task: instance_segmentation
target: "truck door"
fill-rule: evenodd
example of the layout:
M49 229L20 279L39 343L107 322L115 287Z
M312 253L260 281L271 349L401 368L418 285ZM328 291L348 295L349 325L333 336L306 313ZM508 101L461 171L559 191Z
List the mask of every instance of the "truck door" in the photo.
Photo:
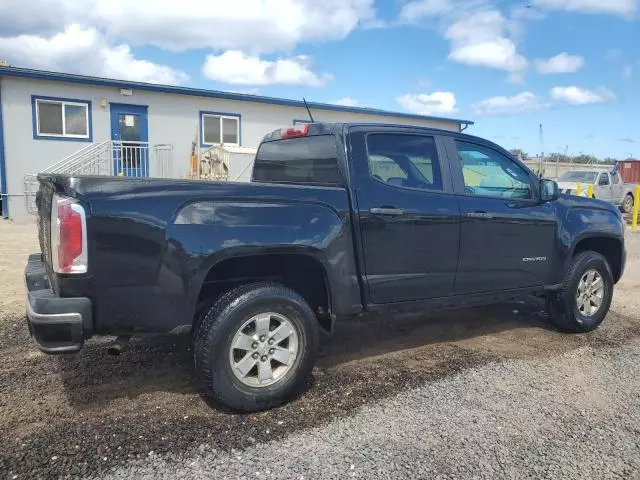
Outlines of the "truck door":
M615 171L610 172L611 186L612 198L612 202L618 205L622 203L623 199L623 194L625 193L623 189L623 185L620 179L620 175L619 175L617 170L613 170Z
M441 139L420 130L401 127L350 127L351 183L357 207L363 271L370 303L377 304L418 300L452 295L453 291L459 250L460 212L453 190L448 166L443 161Z
M460 203L461 222L460 256L455 288L456 294L467 294L543 285L548 282L553 259L557 225L555 206L553 202L543 203L538 200L538 181L534 175L517 162L503 150L487 142L471 140L458 140L447 136L447 150L451 161L454 186Z
M612 201L612 193L611 184L608 171L599 173L596 185L596 189L595 196L601 200Z

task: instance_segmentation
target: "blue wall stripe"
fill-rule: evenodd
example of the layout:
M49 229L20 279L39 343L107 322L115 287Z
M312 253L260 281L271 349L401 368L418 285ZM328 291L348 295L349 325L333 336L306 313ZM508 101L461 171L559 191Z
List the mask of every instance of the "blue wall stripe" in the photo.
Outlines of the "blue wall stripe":
M0 192L2 195L2 215L5 219L9 217L9 213L7 189L6 168L5 156L4 139L3 113L2 96L2 86L1 82L2 78L0 75Z
M215 98L248 102L269 104L305 108L304 102L297 100L276 98L185 87L162 85L109 79L79 75L36 70L10 67L0 67L0 76L7 76L38 79L110 87L132 89ZM310 109L317 109L333 111L385 116L390 117L423 120L434 120L454 122L473 126L473 121L389 111L371 108L344 106L311 102L307 102Z

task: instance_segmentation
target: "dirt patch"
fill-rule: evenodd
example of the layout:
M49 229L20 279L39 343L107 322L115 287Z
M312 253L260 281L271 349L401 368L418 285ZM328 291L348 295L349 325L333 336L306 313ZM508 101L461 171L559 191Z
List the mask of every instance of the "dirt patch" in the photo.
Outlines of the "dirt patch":
M38 352L30 341L24 321L22 270L28 254L34 249L34 226L10 228L0 227L1 242L11 244L11 254L0 257L0 271L6 281L0 287L8 291L0 308L0 449L0 471L23 478L45 478L99 473L126 460L161 453L181 453L207 446L219 449L239 448L314 426L352 412L361 405L472 367L507 358L547 357L585 347L615 347L640 336L640 320L631 307L639 303L623 283L617 291L614 309L600 329L586 335L563 335L548 326L538 301L526 299L519 303L455 312L438 312L418 318L400 317L340 325L332 341L324 345L321 357L305 392L299 399L281 408L257 414L239 415L211 408L200 396L192 370L189 336L159 337L134 340L129 350L118 358L106 355L106 340L90 341L79 355L50 357ZM633 251L624 281L635 282L639 280L638 255Z

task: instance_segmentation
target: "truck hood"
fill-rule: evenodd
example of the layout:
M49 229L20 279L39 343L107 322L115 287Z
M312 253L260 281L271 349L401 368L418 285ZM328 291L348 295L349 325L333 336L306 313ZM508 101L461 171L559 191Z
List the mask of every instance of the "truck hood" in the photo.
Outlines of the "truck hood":
M572 208L578 207L579 208L590 208L602 210L602 209L607 210L613 213L617 216L621 218L621 213L617 206L610 202L593 198L586 198L586 190L584 186L580 196L578 196L561 191L560 199L567 207Z
M577 188L577 182L557 182L559 188L562 193L570 193L574 192ZM583 184L583 190L587 190L586 189L587 186Z

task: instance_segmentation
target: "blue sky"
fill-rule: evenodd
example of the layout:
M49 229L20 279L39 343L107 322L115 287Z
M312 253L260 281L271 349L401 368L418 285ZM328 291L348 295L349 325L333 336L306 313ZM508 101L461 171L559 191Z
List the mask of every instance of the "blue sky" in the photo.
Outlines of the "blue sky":
M640 156L640 90L640 0L531 0L527 2L490 0L221 0L205 3L195 0L176 2L144 0L40 0L34 3L12 0L5 0L0 18L0 56L14 65L150 82L174 84L328 102L467 119L477 122L468 132L496 141L508 148L520 147L531 154L539 153L538 124L544 124L544 152L561 151L619 157Z

